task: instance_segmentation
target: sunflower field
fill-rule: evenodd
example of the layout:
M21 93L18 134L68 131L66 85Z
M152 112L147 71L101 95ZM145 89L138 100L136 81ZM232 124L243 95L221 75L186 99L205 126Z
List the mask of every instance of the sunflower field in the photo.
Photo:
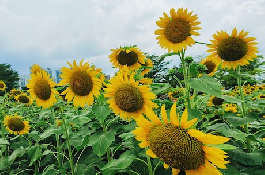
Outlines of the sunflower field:
M109 60L117 71L109 80L105 78L103 70L84 60L68 62L69 67L61 67L61 80L57 85L49 74L37 64L32 65L30 77L26 90L13 89L7 93L6 88L6 82L0 79L0 91L5 92L0 98L0 119L1 123L0 154L0 175L54 175L58 174L83 175L202 175L265 175L265 83L261 80L251 84L247 81L243 81L243 77L250 76L241 70L250 63L264 57L258 57L258 50L256 38L248 36L248 32L234 28L231 33L221 30L212 35L213 39L206 43L195 41L193 37L200 35L200 23L197 16L186 9L180 8L176 10L172 8L169 14L165 13L156 22L158 29L153 33L157 36L158 44L167 51L166 56L177 55L181 61L181 72L183 79L173 76L176 86L169 83L154 83L152 79L145 76L154 66L152 61L136 45L119 47L110 50ZM189 57L185 56L187 50L195 44L207 44L209 54L197 64ZM218 69L224 72L231 72L235 75L237 85L232 87L224 87L219 78L214 76Z

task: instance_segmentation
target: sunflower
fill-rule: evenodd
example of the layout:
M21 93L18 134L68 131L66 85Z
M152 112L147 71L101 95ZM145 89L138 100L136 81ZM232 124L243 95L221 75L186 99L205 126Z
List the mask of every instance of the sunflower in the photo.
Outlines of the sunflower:
M213 96L212 95L208 102L208 106L221 106L223 104L224 100L224 99Z
M1 79L0 81L0 91L4 91L6 87L6 85Z
M145 62L145 64L141 65L145 67L144 68L141 72L142 77L143 76L149 72L150 72L150 71L153 67L153 63L151 59L146 59Z
M228 157L224 151L218 148L215 148L214 145L226 143L229 139L229 138L204 133L195 129L188 129L197 121L197 117L187 122L188 114L186 109L183 113L179 122L179 115L176 114L176 103L174 103L170 112L170 122L168 119L167 112L165 109L165 105L162 105L161 110L161 114L162 122L152 109L147 111L148 120L142 116L138 118L137 123L138 127L136 127L133 133L138 141L142 142L138 144L142 148L148 148L146 152L147 155L153 158L158 158L164 162L164 167L167 168L172 167L172 175L177 175L181 171L185 171L186 175L192 175L196 174L200 175L205 174L221 174L216 168L215 166L222 169L226 168L225 164L230 163L224 159Z
M122 47L114 49L111 49L112 53L109 55L110 61L113 65L115 68L124 69L124 67L128 67L130 71L131 70L138 70L141 66L141 64L145 64L145 55L138 49L140 48L134 47L129 46L127 47Z
M152 84L153 83L153 79L149 78L143 78L138 81L142 84Z
M236 113L237 111L237 105L235 104L225 104L224 107L225 107L225 111L228 112Z
M134 73L129 74L118 72L117 75L110 80L110 84L105 85L108 88L104 88L105 92L105 98L111 98L107 100L107 102L116 115L120 115L121 118L130 120L131 118L136 119L144 113L146 113L146 110L155 106L155 105L151 100L156 98L156 95L150 91L150 89L148 85L144 85L139 83L139 81L134 80Z
M182 50L184 47L185 51L189 45L190 46L195 43L194 39L190 36L193 35L197 36L201 35L195 31L201 29L201 27L197 27L200 23L199 21L195 21L198 19L197 15L192 15L192 11L188 13L187 9L179 8L176 13L176 11L173 7L170 11L170 16L169 16L165 13L163 13L164 17L160 17L160 20L156 22L157 26L161 27L155 31L154 34L159 36L156 37L161 48L168 49L168 52L178 52Z
M35 74L35 76L37 72L41 72L45 71L46 72L45 70L41 68L38 64L33 64L31 67L31 72L32 74L30 75Z
M265 94L259 94L258 97L260 99L265 99Z
M21 94L20 94L16 96L15 97L15 98L17 101L26 105L28 105L32 104L32 98L31 100L30 96L26 95L28 94L23 93Z
M31 74L31 78L28 82L27 86L29 89L30 96L34 99L36 99L36 102L38 106L41 106L45 108L52 106L53 104L57 102L55 95L59 93L53 88L56 86L56 83L51 79L49 74L46 73L48 72L43 71L39 71L35 73L37 74Z
M94 101L94 96L97 97L100 95L100 91L101 87L102 86L101 81L98 77L100 73L94 68L96 67L92 67L87 63L83 63L83 59L79 62L79 67L76 63L75 59L72 64L68 62L67 63L70 67L71 68L63 67L61 70L62 74L59 76L63 79L59 82L58 86L65 86L63 85L69 84L69 88L68 86L61 94L62 95L66 95L65 99L69 102L73 100L74 106L77 107L79 106L84 107L87 103L87 105L91 105Z
M6 115L4 119L4 126L6 126L6 128L9 132L9 133L17 135L19 134L20 135L26 134L28 133L30 128L29 121L26 121L22 120L22 117L16 115L18 114L16 113L15 112L14 116L10 115L11 116L7 115Z
M214 61L216 65L218 65L222 64L221 67L223 68L227 67L228 69L232 68L234 69L240 65L242 66L245 65L249 64L249 61L252 61L257 57L256 54L258 51L256 46L257 42L253 42L257 39L253 37L246 37L248 34L248 32L244 32L244 30L242 30L238 33L236 28L235 27L232 31L231 37L226 31L221 31L216 34L213 35L214 40L211 40L212 44L211 45L207 45L210 49L207 50L207 52L212 52L208 57L208 58L213 60Z
M217 67L215 63L211 60L207 59L202 59L200 62L200 64L205 65L207 69L207 70L204 71L207 75L212 76L213 76L214 72L218 71L217 70Z
M22 91L17 89L12 89L9 93L9 97L14 97L14 98L18 95L22 94Z

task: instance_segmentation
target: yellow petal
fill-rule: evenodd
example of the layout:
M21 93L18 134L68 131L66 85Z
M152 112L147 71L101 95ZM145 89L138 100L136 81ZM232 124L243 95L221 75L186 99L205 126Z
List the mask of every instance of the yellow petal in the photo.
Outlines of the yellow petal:
M163 120L165 124L169 124L168 123L167 113L165 109L165 104L163 104L161 108L161 114L162 120Z
M180 121L181 126L183 126L187 121L188 115L187 108L186 108L183 113Z
M222 144L230 140L230 138L219 136L214 135L210 134L206 134L198 130L194 129L190 129L187 131L190 136L191 134L191 136L196 138L200 141L206 144Z
M153 152L151 149L148 149L146 152L147 155L153 158L157 158L156 154L154 153Z

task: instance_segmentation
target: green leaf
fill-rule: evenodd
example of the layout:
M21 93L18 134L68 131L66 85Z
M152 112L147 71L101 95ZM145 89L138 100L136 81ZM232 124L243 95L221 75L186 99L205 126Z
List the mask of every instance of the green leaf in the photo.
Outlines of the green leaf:
M37 160L42 156L42 149L40 145L36 145L32 147L28 150L28 154L31 159L31 161L29 165L30 166Z
M240 175L239 171L234 167L230 165L226 165L227 169L220 169L221 172L225 175Z
M3 157L1 158L0 159L0 170L2 170L10 166L9 165L8 157Z
M251 115L246 115L244 118L240 117L233 113L226 113L224 116L224 118L226 118L230 124L236 127L237 126L245 125L245 124L256 121L258 119L258 115L253 114Z
M41 174L44 175L52 175L56 174L57 171L54 169L54 164L52 164L48 166L49 167L45 169L45 171Z
M72 123L76 125L82 125L91 121L91 118L84 116L78 116L74 118Z
M231 130L233 129L228 129L230 130L222 130L222 133L227 137L232 137L238 140L244 141L245 139L248 135L244 133L239 130L235 129Z
M113 133L109 132L108 133L104 134L106 133L96 133L92 135L89 139L89 145L91 145L93 149L94 152L99 156L100 156L104 155L107 151L107 149L115 139L115 135Z
M109 105L97 106L99 105L95 105L91 107L93 108L92 109L96 115L97 120L101 123L105 121L104 120L108 117L106 116L110 115L111 111L108 106Z
M189 109L188 112L189 115L188 120L195 119L193 118L198 118L198 122L199 121L202 119L202 115L200 111L195 109Z
M210 76L204 75L199 78L191 78L188 80L190 84L190 86L198 91L201 91L207 94L216 96L217 97L221 98L221 87L222 87L220 83L212 77Z
M0 145L9 145L9 141L4 138L0 138Z
M8 158L8 160L10 163L11 165L13 161L18 157L20 157L24 155L25 151L24 147L20 147L20 148L15 149L12 153Z
M234 160L242 164L247 165L261 165L264 160L265 162L265 159L264 152L256 152L246 153L244 152L240 149L233 149L235 150L228 151L229 157Z
M235 149L238 148L234 146L229 144L221 144L217 145L212 145L212 147L218 148L226 151L229 150Z
M236 98L232 96L222 95L222 99L223 99L228 102L231 103L241 103L241 100Z
M40 139L42 140L49 137L50 135L58 133L58 128L51 127L47 129L44 131L45 132L40 135Z

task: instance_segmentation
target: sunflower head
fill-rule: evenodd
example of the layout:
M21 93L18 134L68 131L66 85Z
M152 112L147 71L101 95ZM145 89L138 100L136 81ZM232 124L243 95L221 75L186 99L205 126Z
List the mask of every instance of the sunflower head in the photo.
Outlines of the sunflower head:
M207 45L210 49L207 50L207 52L212 52L212 54L208 56L211 59L215 62L216 66L222 64L221 68L223 68L227 67L228 69L232 68L234 69L240 65L242 66L245 65L249 64L249 61L252 61L257 57L256 54L258 51L256 46L254 46L258 43L253 41L257 40L253 37L246 37L248 34L248 32L244 32L244 30L242 30L238 33L236 28L234 28L231 35L224 31L216 32L218 33L213 35L214 40L211 40L212 44L211 45Z
M22 94L22 91L17 89L12 89L9 93L10 98L11 97L15 97L14 98L18 95Z
M32 104L32 98L31 100L30 96L26 95L28 94L23 93L18 95L14 98L17 100L17 101L26 105L28 105Z
M178 52L182 50L183 49L187 50L187 46L190 46L195 43L194 39L190 36L194 35L198 36L199 35L201 35L195 30L202 29L196 25L200 25L200 21L195 21L198 19L197 15L192 15L192 11L188 13L187 9L179 8L176 13L176 11L173 7L170 11L170 15L169 17L166 13L162 14L165 16L159 18L161 19L155 23L160 27L160 29L157 29L154 33L159 36L157 36L158 43L162 48L167 49L168 49L168 52Z
M6 87L6 83L5 85L4 81L0 80L0 91L4 91Z
M18 135L27 134L29 132L30 126L28 121L24 121L23 122L22 117L16 115L18 114L14 114L14 116L10 115L11 116L7 115L6 115L4 119L4 126L6 126L6 128L9 132L9 133L17 135L20 134Z
M96 69L95 66L91 67L88 63L83 64L84 59L80 61L79 65L76 64L76 60L74 60L72 64L68 62L67 62L70 67L71 68L63 67L61 70L62 74L59 76L63 79L59 82L58 86L62 86L66 85L70 86L66 88L61 94L62 95L66 95L65 99L69 102L73 100L74 106L77 107L79 106L84 107L87 103L87 105L91 105L94 101L94 96L97 97L100 95L100 90L102 85L101 82L102 82L100 78L101 70L102 69Z
M151 100L155 99L157 97L150 90L149 86L145 84L140 84L140 81L135 81L134 77L135 73L132 72L131 74L126 74L126 72L118 72L117 75L110 80L110 84L106 84L107 88L104 88L104 89L106 93L104 96L110 99L106 102L108 102L110 107L114 112L116 115L120 115L121 118L128 119L130 120L132 118L136 119L144 113L145 113L146 109L155 106L153 102Z
M258 97L260 99L265 99L265 94L259 94Z
M215 71L216 73L217 67L215 63L215 62L209 59L202 59L202 62L201 60L200 64L205 65L206 69L204 72L208 75L211 76L214 74Z
M34 99L36 99L36 102L38 106L41 106L45 108L52 106L53 104L57 102L55 95L59 93L53 88L56 86L56 83L51 79L49 74L46 73L48 72L43 71L41 72L36 72L36 74L32 74L27 86L29 89L30 96Z
M213 145L228 142L229 138L222 137L209 134L205 134L195 129L188 129L194 125L197 120L197 117L189 121L187 120L188 116L187 109L183 112L181 119L176 113L176 103L174 103L169 114L169 119L164 104L161 108L161 120L151 109L146 112L147 119L142 116L137 119L137 126L133 132L137 140L142 142L138 145L142 148L147 148L146 154L151 157L155 158L157 157L164 162L164 167L166 168L171 167L174 174L178 174L182 170L189 174L195 174L199 172L206 174L210 172L221 173L212 165L214 164L220 168L226 168L225 164L229 163L223 159L227 157L225 152L217 148L214 148Z
M110 61L113 65L115 68L124 69L122 68L127 67L131 70L138 70L141 66L141 64L145 64L145 55L135 46L125 46L127 47L122 47L115 49L111 49L112 53L109 55Z
M225 110L227 112L237 113L237 105L235 104L224 104Z
M209 101L208 106L222 106L222 105L224 101L224 99L213 96L212 95Z
M45 70L41 68L38 64L33 64L31 67L31 76L32 74L36 75L37 72L43 72L44 71L45 73Z

